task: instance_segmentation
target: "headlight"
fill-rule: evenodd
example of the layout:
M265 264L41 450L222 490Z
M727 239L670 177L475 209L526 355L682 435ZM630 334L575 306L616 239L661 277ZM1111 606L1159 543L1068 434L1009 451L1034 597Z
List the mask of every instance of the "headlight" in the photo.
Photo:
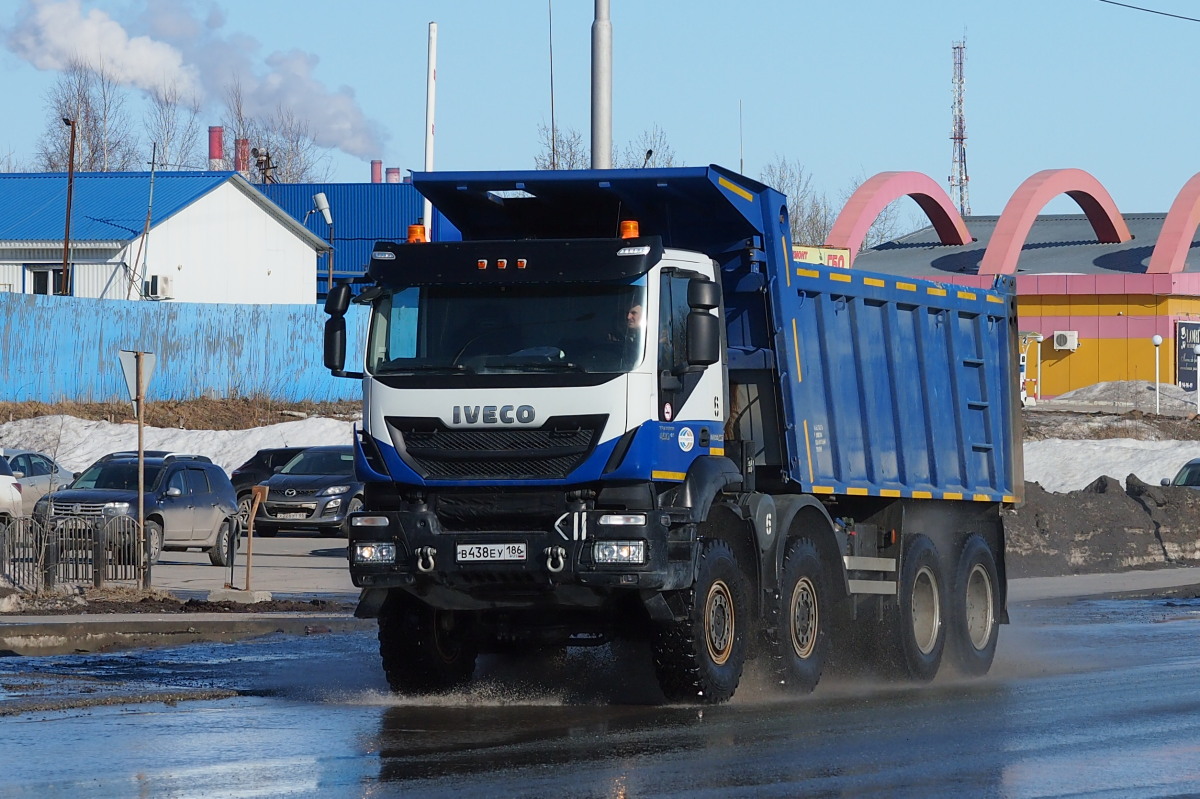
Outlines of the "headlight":
M645 541L596 541L593 546L593 556L596 563L619 564L645 564Z
M45 499L41 499L36 502L32 513L37 516L45 516L49 510L49 501Z
M326 505L325 508L326 511L330 511L335 510L340 507L342 503L342 498L330 500Z
M629 514L605 514L599 518L599 524L605 526L644 526L646 523L646 515L641 513L631 513Z
M394 543L380 542L359 542L354 545L352 552L352 559L354 563L394 564L396 557L396 547Z
M107 503L102 508L102 514L105 516L111 516L130 515L131 503L123 502L121 503Z
M339 485L337 486L330 486L318 492L318 496L327 496L347 493L350 489L350 486L346 485Z

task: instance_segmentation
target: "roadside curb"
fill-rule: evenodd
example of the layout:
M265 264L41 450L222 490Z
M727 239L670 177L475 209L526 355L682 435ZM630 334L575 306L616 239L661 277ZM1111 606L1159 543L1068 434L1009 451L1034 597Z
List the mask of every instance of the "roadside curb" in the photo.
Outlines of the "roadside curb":
M349 614L268 613L217 613L177 614L115 614L0 617L0 656L39 656L111 650L147 646L175 646L195 642L230 641L275 633L306 635L357 631L375 628L375 619L358 619Z

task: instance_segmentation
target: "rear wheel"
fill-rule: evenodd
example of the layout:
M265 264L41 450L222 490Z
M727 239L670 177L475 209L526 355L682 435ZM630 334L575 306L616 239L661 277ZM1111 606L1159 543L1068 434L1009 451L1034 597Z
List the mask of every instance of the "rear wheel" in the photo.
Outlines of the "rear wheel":
M433 608L408 594L394 589L380 610L378 620L379 649L386 677L393 693L416 694L450 690L468 684L474 672L478 651L471 616L466 613Z
M163 548L163 543L164 539L162 527L158 522L147 520L145 527L145 534L148 540L149 556L149 562L152 564L157 564L160 558Z
M226 519L222 524L217 534L216 542L208 551L211 564L217 566L228 566L232 563L236 548L240 543L240 536L233 532L238 528L230 519Z
M892 638L888 661L889 669L895 676L921 681L931 681L939 670L946 638L945 611L945 586L935 546L929 538L923 535L914 535L909 540L904 552L897 597L890 622Z
M998 636L997 612L999 607L998 590L999 583L995 561L990 548L979 535L972 535L966 540L958 562L950 608L951 635L950 641L954 666L965 675L980 676L987 673L994 658Z
M686 611L683 618L658 627L653 637L654 665L660 686L668 700L715 704L729 700L739 684L745 662L749 620L746 580L729 545L720 539L703 544L694 587L685 593Z
M809 693L815 688L821 676L829 648L828 627L830 620L825 576L814 544L809 539L798 539L789 545L785 558L780 588L781 592L779 612L777 674L782 683L790 690L801 693Z

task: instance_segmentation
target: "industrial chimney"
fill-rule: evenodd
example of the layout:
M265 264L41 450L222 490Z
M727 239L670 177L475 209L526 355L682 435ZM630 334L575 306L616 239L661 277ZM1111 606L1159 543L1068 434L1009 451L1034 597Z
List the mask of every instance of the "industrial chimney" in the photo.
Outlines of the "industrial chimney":
M223 155L223 127L219 126L210 126L208 130L209 134L209 154L208 169L211 171L222 171L226 168Z

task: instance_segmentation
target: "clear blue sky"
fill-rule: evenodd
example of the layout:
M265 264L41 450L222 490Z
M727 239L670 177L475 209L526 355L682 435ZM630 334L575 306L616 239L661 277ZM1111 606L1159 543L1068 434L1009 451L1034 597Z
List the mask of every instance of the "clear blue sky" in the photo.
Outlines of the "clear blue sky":
M1195 56L1200 24L1090 0L913 0L848 0L824 3L785 0L610 0L614 42L613 141L619 147L656 125L663 130L682 164L720 163L755 177L778 154L801 161L819 190L838 200L851 182L885 170L920 170L945 185L951 166L951 44L966 35L967 147L972 211L998 214L1020 182L1041 168L1078 167L1098 177L1124 212L1165 211L1184 182L1199 170ZM57 60L72 52L122 68L134 87L171 73L206 93L205 126L220 123L219 89L226 73L237 71L258 96L288 101L311 120L318 136L331 143L335 181L367 181L372 157L406 171L423 165L427 25L439 24L436 169L530 169L538 146L538 125L550 123L548 0L444 0L440 2L272 0L0 0L0 63L5 75L5 122L0 128L0 154L30 162L45 121L44 96L55 80ZM556 123L590 136L590 30L594 7L592 0L552 0ZM1187 0L1135 0L1163 12L1200 17L1200 4ZM1050 210L1073 212L1075 205L1064 199Z

